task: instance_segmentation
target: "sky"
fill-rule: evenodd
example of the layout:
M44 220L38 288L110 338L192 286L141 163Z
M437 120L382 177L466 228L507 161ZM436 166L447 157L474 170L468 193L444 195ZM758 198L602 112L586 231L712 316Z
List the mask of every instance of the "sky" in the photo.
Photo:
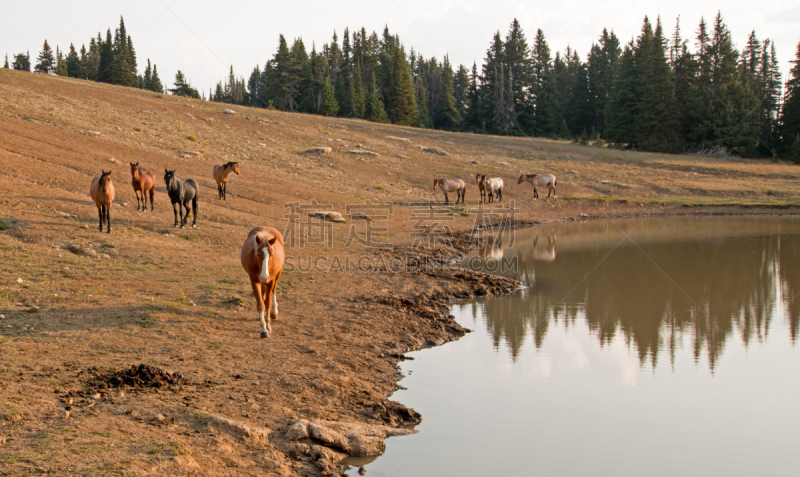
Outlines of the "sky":
M54 1L12 2L5 0L0 13L0 55L30 51L34 63L44 41L67 50L72 42L78 50L100 31L105 36L106 28L116 29L121 15L134 42L141 73L148 58L157 65L162 81L170 86L178 69L182 70L194 87L206 92L220 80L227 77L231 64L237 76L247 77L257 64L262 68L276 51L279 33L283 33L289 42L301 36L309 52L313 43L319 48L330 41L334 30L341 34L345 27L381 32L386 24L391 32L399 35L407 51L412 47L427 58L449 55L451 63L471 66L474 60L480 66L494 33L499 30L504 38L513 19L518 19L530 43L541 28L553 54L571 45L584 59L593 41L597 41L604 27L614 31L624 44L639 33L645 16L662 18L665 32L671 35L679 15L682 33L692 46L700 17L710 24L720 8L737 47L740 51L753 29L760 40L774 39L784 83L800 40L800 2L796 0L741 1L675 0L669 2L650 0L595 0L523 1L505 0L477 1L398 0L284 1L231 0L224 2L197 0L82 1L78 7L74 2Z

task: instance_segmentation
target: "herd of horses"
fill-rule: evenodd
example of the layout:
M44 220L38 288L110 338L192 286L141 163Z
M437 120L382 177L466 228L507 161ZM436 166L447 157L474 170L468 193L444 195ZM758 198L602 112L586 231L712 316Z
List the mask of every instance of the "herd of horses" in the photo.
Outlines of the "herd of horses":
M476 174L475 178L479 189L480 195L479 203L493 203L496 195L498 201L502 201L502 192L504 185L503 179L499 177L487 178L486 174ZM534 199L539 198L537 187L548 187L548 199L551 194L555 199L557 179L554 175L549 173L540 175L536 174L522 174L518 180L518 185L528 181L533 187L534 191ZM433 190L436 191L437 187L443 191L445 198L445 204L449 203L449 193L456 192L457 196L455 204L464 204L464 200L466 184L462 179L453 179L449 180L441 179L434 179Z
M257 305L261 327L260 338L268 338L271 333L271 321L277 319L278 311L276 296L277 284L282 272L285 260L285 250L281 232L271 227L255 227L249 233L241 249L241 264L248 276ZM193 218L192 227L197 227L199 186L195 179L182 180L176 176L176 171L165 169L164 182L172 205L175 219L174 226L184 228L191 212ZM116 195L110 172L101 171L102 175L92 178L90 194L98 209L99 219L99 230L102 234L105 224L107 233L111 233L111 205ZM150 212L154 211L156 180L154 173L140 169L138 163L129 163L133 187L137 200L137 211L147 212L148 195L150 204ZM502 201L503 179L498 177L489 178L485 175L477 174L476 179L481 196L480 203ZM213 167L213 176L218 186L219 200L226 200L228 176L232 173L239 175L240 171L238 162L230 162ZM434 179L434 191L440 187L445 196L445 202L449 203L448 193L457 192L456 204L464 203L466 184L462 179ZM517 183L528 182L534 187L534 198L538 198L537 187L548 187L548 198L551 192L555 198L556 177L551 174L537 175L522 174Z

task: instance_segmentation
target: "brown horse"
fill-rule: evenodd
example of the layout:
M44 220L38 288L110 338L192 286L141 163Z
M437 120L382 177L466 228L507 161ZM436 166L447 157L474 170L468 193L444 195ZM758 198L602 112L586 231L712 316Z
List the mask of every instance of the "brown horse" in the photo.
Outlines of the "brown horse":
M486 176L480 174L476 174L476 181L479 189L480 195L479 203L486 202L487 197L487 193L485 180Z
M241 251L241 262L250 279L253 293L256 300L261 326L261 338L268 338L271 333L271 320L277 319L278 309L276 298L276 292L277 284L284 266L285 252L281 232L271 227L255 227L250 231Z
M146 195L149 190L150 197L151 211L154 211L154 193L156 185L156 180L155 175L151 172L140 170L137 163L130 163L132 179L132 183L137 199L137 210L140 210L140 203L141 205L141 210L146 212L146 207L147 199Z
M213 169L213 176L218 185L219 199L226 200L226 192L229 173L233 172L238 175L240 174L240 170L238 162L230 162L220 165L215 165Z
M101 171L103 175L94 177L91 183L90 190L90 195L98 208L99 218L99 231L102 232L104 221L107 225L107 233L111 233L111 227L110 208L115 196L115 189L111 177L111 171L107 172Z

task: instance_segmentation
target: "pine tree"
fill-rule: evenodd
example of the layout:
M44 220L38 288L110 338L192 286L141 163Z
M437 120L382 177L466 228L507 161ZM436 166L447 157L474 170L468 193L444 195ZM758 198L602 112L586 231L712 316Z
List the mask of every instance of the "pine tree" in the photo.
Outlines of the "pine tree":
M532 130L534 118L533 103L533 97L536 92L532 90L531 86L534 82L534 61L531 57L531 50L527 44L527 40L518 21L514 19L511 24L504 43L503 60L507 70L514 73L508 76L511 81L511 89L506 91L507 96L514 96L514 102L507 107L513 106L513 114L514 122L518 121L526 131ZM536 33L538 41L541 29Z
M356 58L353 77L350 82L351 86L350 97L351 103L350 107L354 117L359 118L364 118L365 114L365 102L366 104L361 71L360 60Z
M253 106L259 107L263 107L263 104L260 103L260 84L261 72L258 66L258 64L253 70L248 80L247 90L249 95L249 104Z
M781 133L784 149L789 150L794 139L794 144L797 144L797 135L800 134L800 42L798 42L795 59L792 61L793 65L790 71L788 80L787 80L781 120L782 126Z
M68 76L68 73L66 60L61 50L57 46L56 53L56 66L55 71L57 75L62 76Z
M469 80L469 84L467 92L465 120L463 124L465 130L476 132L480 132L482 128L482 123L480 99L478 84L477 64L474 61Z
M612 142L620 144L628 144L631 148L635 146L637 136L636 131L636 120L639 114L639 109L643 76L634 59L634 45L632 40L625 48L620 58L619 67L609 100L606 106L605 114L606 138Z
M10 69L10 67L8 59L8 54L5 55L4 69Z
M199 92L189 84L181 70L178 70L176 74L174 85L176 87L168 90L174 95L200 99Z
M438 95L439 99L436 113L437 121L435 125L437 129L442 129L455 130L459 128L462 120L461 116L456 106L456 100L454 94L453 79L454 73L448 57L446 55L444 61L441 67L440 85Z
M796 134L793 142L789 150L788 157L789 160L795 163L800 164L800 134Z
M110 28L109 28L106 35L106 39L103 41L98 33L98 51L99 58L97 71L95 80L99 82L112 83L113 81L114 47L113 39L112 38Z
M506 84L503 64L495 65L494 86L494 96L491 103L492 111L492 126L494 130L500 133L508 134L507 126L510 121L508 116L509 108L507 104L507 95L505 91Z
M16 55L13 63L12 64L12 69L20 71L26 71L30 72L31 70L30 56L29 52L27 53L21 53Z
M412 125L415 121L418 114L414 92L413 81L410 66L402 50L398 47L394 47L391 55L390 78L386 94L386 111L393 124Z
M778 127L781 87L781 76L776 57L774 44L769 40L765 40L761 49L761 55L757 68L755 88L751 87L755 94L759 104L759 121L761 125L761 130L759 140L759 154L769 156L773 156L779 142L779 132Z
M79 57L77 52L73 44L70 44L70 49L66 59L67 76L75 78L83 78L84 74L82 70L82 64Z
M151 85L150 90L159 93L164 93L164 87L160 78L157 71L157 65L153 64L153 70L151 80ZM149 64L149 58L148 61Z
M52 50L46 39L45 41L42 50L39 55L36 65L34 69L36 72L43 73L47 74L55 71L56 61Z
M372 71L371 92L366 105L365 112L365 118L371 122L386 123L390 122L383 103L380 98L380 95L376 80L376 76L375 71Z
M112 47L113 57L111 80L112 83L124 86L134 87L138 86L138 82L136 78L136 73L135 60L132 56L133 49L126 31L123 18L121 16L120 21L120 26L115 31L114 43Z
M322 103L320 111L321 114L327 116L333 116L337 113L339 106L336 100L334 89L329 76L325 80Z
M467 116L467 111L469 102L468 98L470 85L470 74L468 69L462 64L460 64L454 76L453 83L453 93L455 100L455 106L462 120L462 130Z

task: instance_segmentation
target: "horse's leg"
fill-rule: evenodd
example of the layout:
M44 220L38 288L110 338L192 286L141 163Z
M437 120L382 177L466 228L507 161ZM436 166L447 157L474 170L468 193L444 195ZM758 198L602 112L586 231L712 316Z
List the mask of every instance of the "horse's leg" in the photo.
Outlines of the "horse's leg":
M196 223L198 212L198 199L196 194L192 200L192 208L193 222L192 227L196 229Z
M103 228L104 213L103 212L103 206L99 205L97 205L99 218L99 231L102 232Z
M175 220L174 224L174 228L179 226L178 218L180 209L180 201L176 201L178 202L173 201L172 203ZM176 205L177 203L177 207L176 209Z
M265 285L251 280L251 284L253 291L253 293L257 303L257 309L259 313L259 318L261 326L261 338L267 338L271 332L271 329L267 320L262 291L262 287L267 286Z
M502 201L502 188L500 189L498 189L498 195L499 199L498 199L501 203Z
M445 198L445 204L448 204L449 202L449 200L447 192L446 191L444 192Z
M151 212L155 211L154 210L154 195L155 187L154 187L150 189L150 198Z
M109 202L109 204L105 206L106 220L107 229L107 233L111 234L111 215L110 217L111 202Z
M269 315L270 321L277 319L278 313L278 309L276 297L277 283L281 273L278 273L271 282L269 287L268 298L269 302L265 301L265 304L268 304Z
M222 185L218 183L218 191L219 199L221 200L223 197L223 190Z
M461 201L462 205L464 204L465 196L465 188L463 189L461 189L460 193L461 197Z
M534 200L538 198L538 193L536 188L534 185Z
M188 205L188 203L181 201L179 201L180 224L180 228L184 228L185 225L190 211ZM185 211L185 216L184 213L184 209Z
M145 211L146 213L147 199L146 192L143 188L141 192L142 198L142 211Z
M223 200L227 200L227 181L223 186Z
M552 186L553 198L556 198L556 189L554 185Z

